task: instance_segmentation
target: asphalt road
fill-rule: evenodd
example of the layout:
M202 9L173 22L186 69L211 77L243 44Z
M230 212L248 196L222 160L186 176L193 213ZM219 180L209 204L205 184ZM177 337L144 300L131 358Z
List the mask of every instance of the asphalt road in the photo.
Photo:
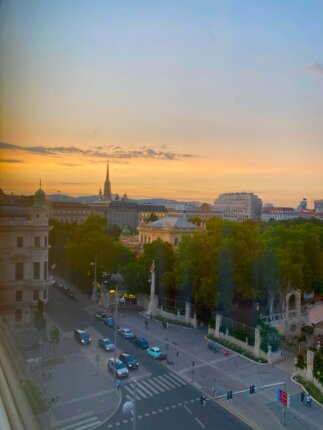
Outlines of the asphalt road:
M140 350L127 340L117 334L117 341L118 351L128 352L136 356L140 364L140 369L130 372L130 377L122 381L122 401L118 409L109 421L97 428L100 429L133 429L132 417L122 414L122 407L125 402L133 399L133 387L136 379L136 429L145 430L164 430L168 428L184 427L188 430L215 429L215 423L218 428L229 430L241 430L251 428L210 399L206 405L202 405L200 400L201 392L185 380L167 369L163 364L149 357L145 351ZM77 327L86 327L91 334L91 328L103 336L114 340L114 331L102 322L97 320L85 309L91 305L90 299L76 290L76 299L70 299L58 290L52 288L51 299L46 307L46 312L52 320L56 322L63 331L68 332ZM123 327L123 316L131 311L119 308L118 324ZM97 347L93 342L91 346L84 346L94 351Z

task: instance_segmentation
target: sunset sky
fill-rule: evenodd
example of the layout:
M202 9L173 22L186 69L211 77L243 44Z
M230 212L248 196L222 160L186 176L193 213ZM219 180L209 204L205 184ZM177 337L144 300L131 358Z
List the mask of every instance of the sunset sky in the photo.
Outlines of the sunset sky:
M96 194L103 185L108 159L113 193L126 194L133 198L159 197L212 202L221 192L254 191L265 202L295 207L304 196L310 201L323 197L323 0L181 0L0 0L0 112L1 188L7 193L30 193L37 189L41 177L44 192L77 195Z

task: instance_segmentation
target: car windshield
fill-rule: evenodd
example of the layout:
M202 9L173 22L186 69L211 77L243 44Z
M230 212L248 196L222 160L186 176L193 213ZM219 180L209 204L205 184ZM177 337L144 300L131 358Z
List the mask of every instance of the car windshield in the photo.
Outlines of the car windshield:
M112 345L112 341L108 340L103 340L103 342L105 346L108 346Z

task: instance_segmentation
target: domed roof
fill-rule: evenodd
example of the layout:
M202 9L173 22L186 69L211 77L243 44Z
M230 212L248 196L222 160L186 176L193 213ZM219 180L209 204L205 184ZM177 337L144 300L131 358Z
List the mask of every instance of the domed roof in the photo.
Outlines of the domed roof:
M41 189L41 185L40 183L40 188L35 192L34 205L35 206L40 208L44 207L46 198L45 192Z
M122 231L121 235L124 236L130 236L132 235L131 231L127 225L126 225Z

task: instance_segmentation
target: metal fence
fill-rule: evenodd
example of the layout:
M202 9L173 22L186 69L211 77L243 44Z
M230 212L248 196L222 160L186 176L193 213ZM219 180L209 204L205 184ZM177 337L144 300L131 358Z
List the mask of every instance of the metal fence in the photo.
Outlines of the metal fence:
M238 321L236 321L227 317L222 317L222 321L220 329L221 333L226 333L227 329L229 334L230 335L242 341L246 341L246 337L248 340L248 344L250 345L254 345L255 337L255 328L247 325Z

